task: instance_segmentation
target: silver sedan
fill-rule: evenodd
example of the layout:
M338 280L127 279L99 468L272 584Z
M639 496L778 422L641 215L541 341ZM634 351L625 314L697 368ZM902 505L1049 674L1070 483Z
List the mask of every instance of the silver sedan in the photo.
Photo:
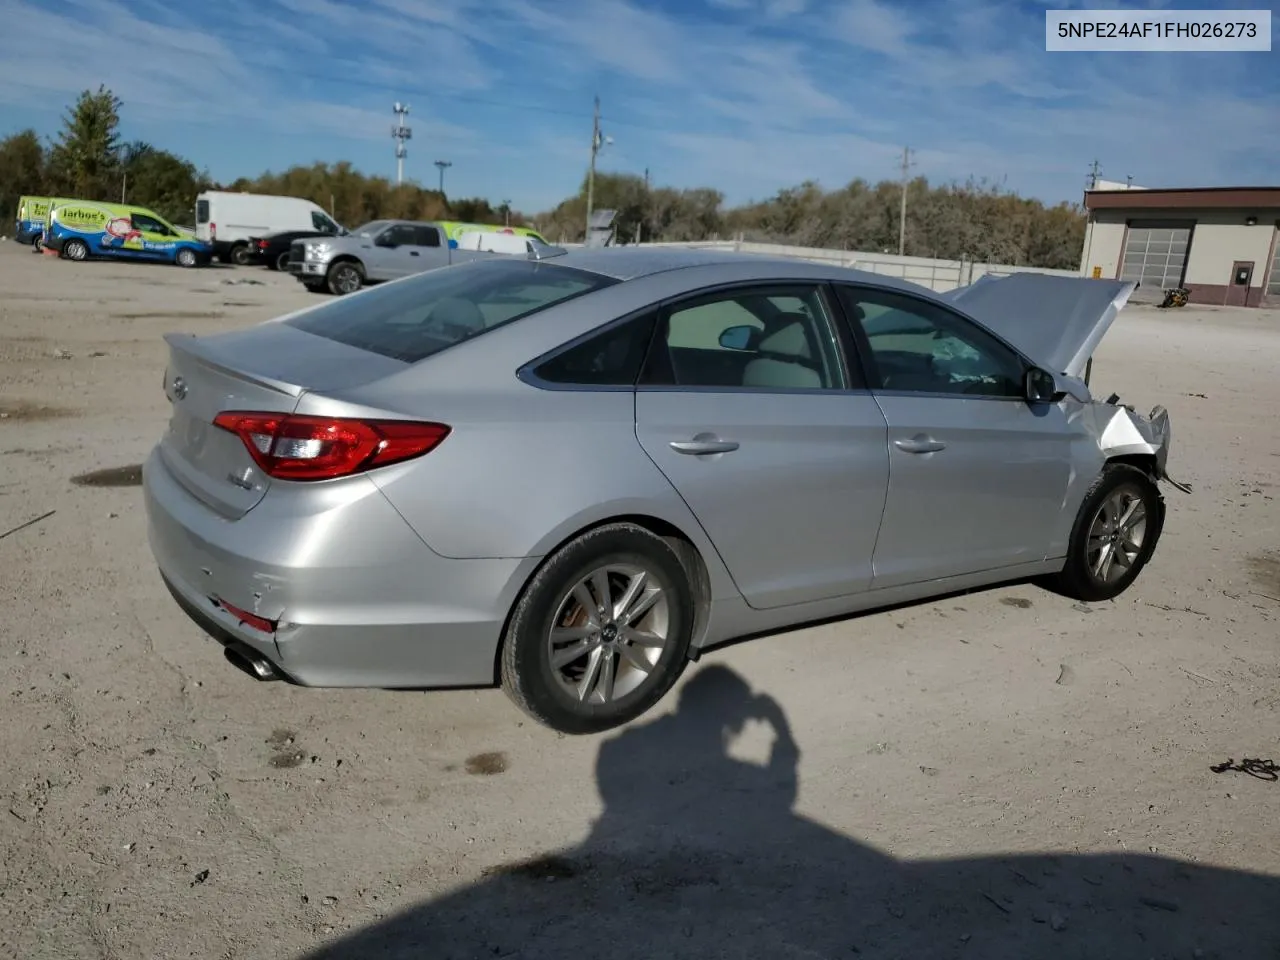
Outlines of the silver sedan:
M173 416L143 472L150 542L161 574L182 607L251 675L313 686L411 688L499 685L532 717L565 733L597 732L637 717L663 697L691 658L732 638L999 582L1037 577L1086 602L1123 592L1151 557L1162 529L1170 423L1161 407L1145 418L1114 399L1095 401L1086 385L1093 350L1131 293L1133 283L1025 274L987 279L945 295L878 275L804 262L703 251L620 248L487 260L433 270L243 330L202 337L172 335L164 383Z

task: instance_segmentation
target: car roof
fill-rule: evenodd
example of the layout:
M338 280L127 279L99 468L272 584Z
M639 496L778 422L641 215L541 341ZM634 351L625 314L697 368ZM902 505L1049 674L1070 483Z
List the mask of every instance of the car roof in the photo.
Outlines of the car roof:
M624 281L676 270L734 265L756 265L759 280L782 277L841 280L897 289L937 299L937 293L920 285L889 276L838 265L795 258L744 253L732 250L677 247L638 247L572 248L566 253L544 258L547 262L596 273Z

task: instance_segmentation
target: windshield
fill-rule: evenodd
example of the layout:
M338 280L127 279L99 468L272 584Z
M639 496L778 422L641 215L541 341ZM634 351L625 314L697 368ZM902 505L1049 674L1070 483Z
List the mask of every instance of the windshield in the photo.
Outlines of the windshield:
M375 220L362 225L350 231L351 234L357 236L371 236L379 231L386 225L387 221Z
M380 355L414 363L498 327L616 283L616 279L578 269L524 259L504 258L470 263L428 271L400 281L341 298L284 322L301 330Z

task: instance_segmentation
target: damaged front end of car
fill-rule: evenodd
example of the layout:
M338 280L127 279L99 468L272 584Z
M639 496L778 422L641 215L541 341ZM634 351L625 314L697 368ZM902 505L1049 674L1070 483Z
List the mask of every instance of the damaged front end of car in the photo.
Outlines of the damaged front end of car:
M1166 467L1172 435L1168 411L1157 405L1145 418L1133 406L1120 403L1117 394L1102 402L1093 398L1089 386L1093 353L1137 286L1135 281L1100 279L1021 272L1006 276L987 275L972 284L948 292L942 297L1006 340L1053 375L1056 393L1079 401L1078 416L1088 419L1087 433L1098 441L1102 461L1125 460L1145 466L1157 480L1163 480L1186 494L1192 487L1169 477Z

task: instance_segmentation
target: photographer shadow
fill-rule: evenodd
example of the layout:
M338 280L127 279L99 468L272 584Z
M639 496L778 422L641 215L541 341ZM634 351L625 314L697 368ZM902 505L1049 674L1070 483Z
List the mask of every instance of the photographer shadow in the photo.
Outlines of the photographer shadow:
M1037 958L1280 958L1280 942L1270 921L1280 906L1280 878L1207 868L1152 856L1025 855L922 862L897 860L794 813L799 752L782 709L725 666L700 669L683 687L676 712L610 737L600 748L596 778L606 809L579 847L496 869L474 886L416 907L310 953L311 960L509 957L562 960L567 956L621 958L979 958L990 960ZM775 738L766 764L733 759L728 748L753 719L773 726Z

